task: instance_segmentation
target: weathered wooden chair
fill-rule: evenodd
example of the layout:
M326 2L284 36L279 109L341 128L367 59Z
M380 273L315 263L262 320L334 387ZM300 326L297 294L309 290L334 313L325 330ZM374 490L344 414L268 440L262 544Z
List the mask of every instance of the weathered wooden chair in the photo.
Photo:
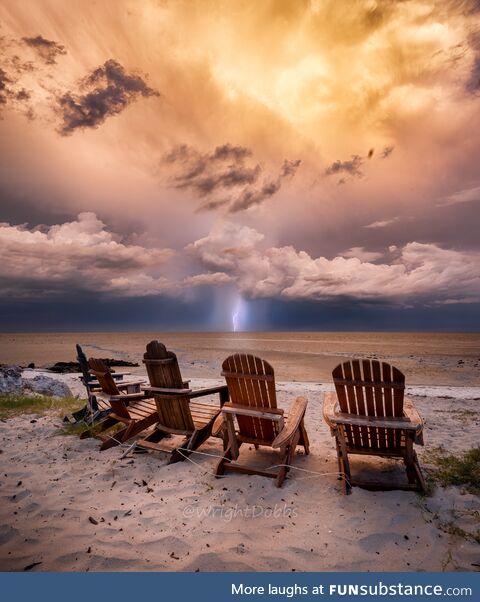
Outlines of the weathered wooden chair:
M165 346L157 341L152 341L147 346L144 361L151 386L141 387L145 392L154 396L157 410L156 428L150 435L137 442L138 446L145 449L170 453L169 464L183 460L187 457L212 435L212 428L215 420L221 411L221 407L228 399L228 388L224 385L201 389L193 391L188 387L189 381L183 381L175 353L167 350ZM171 435L186 435L183 442L178 448L165 447L163 440ZM191 400L201 397L219 393L220 402L218 406L207 403L203 403Z
M344 480L345 493L350 493L351 487L355 485L370 489L410 489L425 490L425 484L414 447L414 442L423 446L423 422L411 401L404 397L405 385L405 377L398 369L386 363L368 360L351 360L337 366L332 372L336 392L326 393L324 401L324 418L335 437L340 477ZM402 485L365 481L352 478L348 454L362 454L393 458L402 458L406 466L408 484Z
M77 358L82 375L81 380L86 388L88 394L94 392L98 392L102 390L98 381L91 373L89 364L84 352L83 351L81 346L77 342L76 346ZM122 379L128 373L122 372L117 372L107 366L107 370L112 374L112 378L117 381Z
M90 369L87 358L80 345L76 343L77 359L82 375L81 380L85 387L89 396L92 393L101 391L101 388L97 379L90 373Z
M81 438L96 436L103 440L100 450L105 450L119 444L127 441L149 427L156 423L157 419L156 405L153 399L147 399L145 393L139 388L145 381L123 382L115 382L108 368L102 360L90 357L89 364L91 373L97 380L111 408L109 415L100 423L83 432ZM118 427L119 423L124 424L124 428L110 435L105 432L113 427Z
M276 393L273 367L267 362L255 356L243 354L236 354L227 358L222 365L223 370L222 374L226 379L231 401L223 406L222 411L224 423L224 456L217 464L216 475L221 475L229 471L265 476L276 479L276 486L280 488L292 463L297 445L303 445L305 454L309 454L309 442L304 423L304 417L308 400L299 396L292 405L288 415L281 409L277 407ZM267 469L259 469L252 466L236 463L242 443L251 443L257 448L262 445L281 450L278 466ZM234 417L238 427L235 427Z

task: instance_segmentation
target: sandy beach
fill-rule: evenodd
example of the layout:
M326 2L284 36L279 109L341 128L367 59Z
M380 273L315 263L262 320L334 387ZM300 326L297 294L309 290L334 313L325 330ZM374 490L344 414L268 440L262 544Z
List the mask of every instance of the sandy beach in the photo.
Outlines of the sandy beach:
M310 400L305 422L311 441L311 456L296 455L295 467L280 490L264 477L230 474L219 480L211 474L222 449L220 439L211 439L187 461L167 467L164 454L130 454L123 458L126 446L98 452L98 440L80 440L77 436L63 435L61 419L51 414L18 416L0 423L1 454L0 569L10 571L85 571L355 571L474 571L480 569L480 545L464 533L474 533L479 527L480 499L458 487L438 488L430 498L406 491L370 492L355 487L351 496L343 496L337 479L334 442L322 417L323 392L332 388L329 383L277 382L280 407L287 408L294 397L302 394ZM429 450L441 445L454 454L479 444L478 387L411 387L407 392L425 420L425 448L417 448L424 469ZM373 459L375 469L403 476L403 467ZM275 465L275 453L249 451L259 463ZM81 386L72 374L55 377L68 383L74 393L82 394ZM221 383L220 379L194 379L193 387ZM366 467L357 460L352 463L354 471Z

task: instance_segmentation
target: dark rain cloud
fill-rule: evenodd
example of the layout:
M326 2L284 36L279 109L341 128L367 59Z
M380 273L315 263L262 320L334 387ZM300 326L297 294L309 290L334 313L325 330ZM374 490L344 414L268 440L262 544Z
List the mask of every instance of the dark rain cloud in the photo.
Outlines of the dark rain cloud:
M293 178L302 160L285 160L279 174L275 179L265 182L258 188L249 187L242 192L231 204L229 208L229 213L235 213L249 208L255 205L259 205L277 193L280 189L284 181Z
M33 48L45 63L51 65L55 64L57 56L66 54L67 52L64 46L54 41L47 39L40 35L33 37L24 37L23 42L30 47Z
M343 173L345 173L355 177L362 177L363 173L360 168L361 168L364 162L364 158L358 155L352 155L351 159L343 161L337 160L325 169L325 175L337 175Z
M371 160L376 150L372 147L364 158L358 154L352 155L350 159L342 161L340 160L336 160L325 169L324 174L325 176L338 175L344 175L349 176L352 178L362 178L364 174L362 170L366 160ZM395 148L392 146L386 146L380 153L380 158L384 159L388 158ZM345 177L341 177L336 184L340 185L344 184L348 181Z
M216 147L213 152L204 154L191 147L184 145L176 146L164 159L164 163L177 164L180 168L172 180L174 187L181 189L191 189L201 197L209 195L217 191L243 186L255 183L260 176L262 170L260 164L246 165L246 159L251 157L251 151L244 147L226 144Z
M62 120L60 131L61 135L69 135L78 129L98 127L109 117L119 113L141 96L145 97L160 96L159 92L149 87L145 81L138 75L127 73L122 65L114 60L108 60L80 82L80 93L66 92L58 98L58 105L60 109Z
M13 82L12 81L4 70L0 68L0 105L5 105L11 93L9 85Z
M0 68L0 107L9 104L14 106L21 105L30 99L30 92L24 88L18 88L15 86L16 80L9 75L5 70Z
M394 150L394 146L388 146L384 148L381 154L381 158L385 159L389 157L392 153Z
M201 153L188 145L181 145L176 147L164 157L163 163L177 166L177 172L171 179L172 185L179 189L187 189L192 191L201 198L208 197L198 210L205 211L211 211L224 207L228 207L228 212L235 213L261 203L275 194L281 189L282 181L293 178L301 160L293 161L285 160L277 177L268 179L262 178L264 170L260 164L252 161L252 153L250 149L229 144L225 144L215 148L212 153Z

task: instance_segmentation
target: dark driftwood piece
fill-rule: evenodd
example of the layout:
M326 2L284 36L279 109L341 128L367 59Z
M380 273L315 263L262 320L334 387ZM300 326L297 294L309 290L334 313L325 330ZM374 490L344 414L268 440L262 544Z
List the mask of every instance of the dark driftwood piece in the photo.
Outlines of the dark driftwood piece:
M309 443L304 424L304 417L308 400L299 396L293 403L288 416L277 406L274 371L269 363L255 356L243 354L236 354L227 358L223 363L223 372L232 402L225 405L222 409L224 436L224 457L217 463L216 474L221 475L228 471L252 474L274 478L278 487L282 485L293 459L297 445L303 445L305 454L309 454ZM280 450L280 456L277 468L261 469L235 462L239 456L240 446L244 443L252 443L257 448L261 445Z
M155 430L148 436L138 442L138 446L149 450L166 452L170 453L169 464L183 460L187 457L212 435L212 430L214 422L221 410L222 405L228 400L228 390L225 385L207 388L194 391L189 388L189 381L183 381L175 353L166 349L165 345L156 341L152 341L147 346L144 361L150 382L150 386L141 387L144 391L154 397L157 410L157 422ZM179 447L174 449L164 446L162 440L170 435L185 435L185 439ZM220 405L216 406L191 400L213 394L219 394Z
M153 399L146 398L145 392L141 391L140 386L145 381L123 382L115 382L109 370L102 360L94 358L89 359L90 372L98 381L103 393L108 397L108 402L111 407L111 411L106 419L99 424L83 432L80 438L86 438L95 435L104 440L99 450L104 450L127 441L153 425L157 419L156 407ZM118 431L113 436L105 432L120 423L125 424L124 428Z
M414 443L423 445L423 422L411 401L404 397L405 377L398 369L386 363L368 360L352 360L337 366L332 373L336 391L325 395L323 412L325 420L329 426L336 442L339 472L344 484L345 493L350 493L351 487L355 485L370 489L412 489L425 491L425 484L416 453L414 449ZM403 485L391 485L381 482L362 481L352 478L348 454L362 454L393 458L401 458L405 462L408 484Z

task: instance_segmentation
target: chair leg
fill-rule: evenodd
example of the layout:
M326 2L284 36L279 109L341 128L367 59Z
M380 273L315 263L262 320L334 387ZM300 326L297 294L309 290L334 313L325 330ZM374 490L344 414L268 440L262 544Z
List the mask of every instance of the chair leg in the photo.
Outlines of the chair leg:
M413 447L413 439L407 436L406 445L406 455L404 459L406 467L407 477L410 484L417 484L419 491L423 492L426 490L426 486L422 472L419 463L417 455Z
M345 437L343 432L339 431L338 436L340 449L342 469L342 475L344 487L344 493L347 495L351 493L352 486L351 481L351 475L350 464L348 458L348 454L346 446Z
M128 440L133 435L132 430L133 430L134 422L132 422L122 429L116 432L114 437L112 436L107 439L102 443L100 447L100 451L104 451L111 448L116 446Z
M170 453L170 457L167 463L168 465L183 461L191 454L187 450L191 439L195 436L195 431L191 436L186 438L182 443L180 447L175 449Z
M288 470L286 467L282 466L279 470L278 475L275 481L276 487L280 488L282 485L286 477L287 471Z
M213 424L213 421L204 427L195 431L190 437L185 439L180 449L175 449L172 453L168 464L170 464L185 460L189 455L201 445L211 436Z
M338 480L340 480L344 477L342 477L342 473L344 472L342 458L340 446L338 439L338 437L335 438L337 456L338 474Z
M408 481L411 485L417 483L417 475L415 467L415 463L413 445L413 441L408 435L406 438L406 453L404 457L404 462L406 466L406 470Z
M115 439L111 438L103 443L100 449L102 451L116 445L127 441L144 430L156 423L158 417L156 413L154 413L141 420L132 420L126 427L115 434Z
M414 452L414 468L416 473L417 479L421 493L426 491L426 484L421 469L416 452Z
M226 464L231 462L233 458L232 452L230 447L227 447L227 448L224 453L224 455L218 462L215 469L215 476L221 476L225 474L225 466Z
M298 440L296 442L294 438L291 444L290 444L285 447L284 454L282 455L281 464L284 464L280 468L278 475L276 479L276 486L281 487L285 479L288 472L289 472L289 468L292 464L293 458Z
M304 420L303 418L300 424L300 439L299 443L304 447L305 455L309 455L309 441L307 432L304 424Z

